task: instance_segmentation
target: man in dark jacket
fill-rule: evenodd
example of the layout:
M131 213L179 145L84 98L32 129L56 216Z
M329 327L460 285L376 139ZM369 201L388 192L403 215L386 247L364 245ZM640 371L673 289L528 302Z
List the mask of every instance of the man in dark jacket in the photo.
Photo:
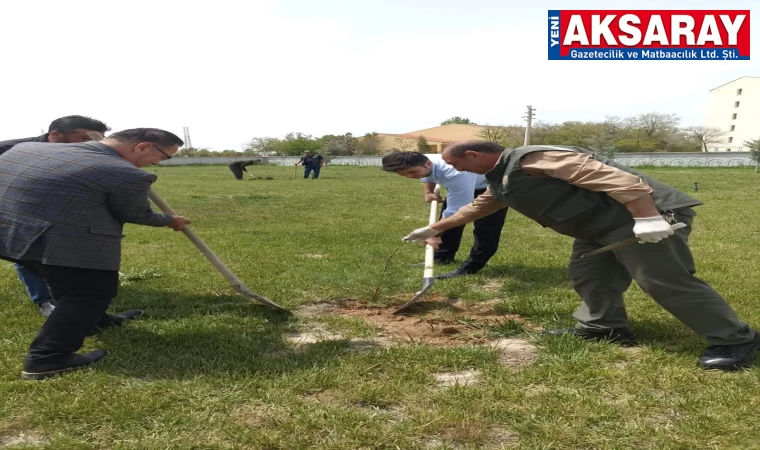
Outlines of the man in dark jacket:
M103 134L110 129L103 122L83 116L76 115L59 118L55 120L50 124L48 133L35 137L0 141L0 156L16 144L28 142L71 143L78 143L92 140L88 133L95 132ZM50 315L55 305L47 285L42 279L19 264L15 264L15 268L19 278L24 284L32 302L36 305L40 313L46 317Z
M66 144L22 143L0 156L0 258L21 264L45 279L57 304L30 346L21 378L36 379L48 377L96 363L108 354L100 349L83 355L77 353L86 337L100 329L116 326L141 315L143 311L135 310L117 314L105 314L118 291L123 223L172 228L178 232L191 221L183 217L153 212L147 195L157 176L139 168L171 158L183 143L176 135L160 129L140 128L115 133L99 142Z
M304 170L304 179L307 179L312 171L313 173L312 179L318 179L321 169L324 165L324 158L319 154L311 151L307 151L300 159L295 165L303 164Z
M553 335L571 335L590 340L607 340L627 345L635 343L635 337L628 327L623 295L633 280L656 302L671 314L710 343L699 359L699 364L706 369L734 370L749 365L760 344L760 336L746 323L741 320L724 298L705 282L694 276L696 271L688 240L696 212L691 208L703 202L642 173L578 147L535 145L509 149L488 141L463 141L448 147L442 154L443 160L458 170L484 174L490 185L486 192L452 216L412 232L403 239L410 242L422 242L448 229L468 223L508 206L543 226L575 239L568 269L571 281L583 302L574 315L577 322L574 328L546 331ZM634 237L641 242L586 257L582 255ZM674 231L671 225L681 222L685 227Z
M262 160L249 160L247 161L237 161L232 163L228 165L228 167L234 175L236 179L241 180L243 179L243 172L247 172L246 167L252 165L259 164Z

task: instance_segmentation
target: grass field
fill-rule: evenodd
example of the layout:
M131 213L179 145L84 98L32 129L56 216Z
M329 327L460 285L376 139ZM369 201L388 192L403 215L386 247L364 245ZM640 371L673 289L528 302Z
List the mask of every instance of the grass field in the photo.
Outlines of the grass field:
M626 296L631 326L644 344L631 350L608 344L539 336L540 328L573 325L571 314L580 302L569 285L565 271L571 241L510 211L497 254L479 275L437 283L419 314L399 320L387 313L421 287L421 271L423 247L400 242L403 235L427 222L428 206L422 202L420 183L370 168L326 167L320 180L293 179L293 167L253 167L249 172L275 180L234 180L226 167L213 167L159 167L155 188L179 213L194 220L193 228L251 289L295 311L291 317L251 303L235 293L180 232L128 225L125 229L122 289L111 310L143 308L148 317L86 341L85 350L104 348L113 353L94 368L43 382L19 381L22 359L42 320L30 303L10 264L0 262L0 448L97 449L719 449L760 449L760 357L749 372L728 373L699 370L695 360L706 344L633 286ZM645 169L648 173L689 193L698 180L701 200L692 240L699 275L724 295L744 320L760 328L760 232L757 215L760 175L740 169ZM468 231L459 255L464 259L472 240Z

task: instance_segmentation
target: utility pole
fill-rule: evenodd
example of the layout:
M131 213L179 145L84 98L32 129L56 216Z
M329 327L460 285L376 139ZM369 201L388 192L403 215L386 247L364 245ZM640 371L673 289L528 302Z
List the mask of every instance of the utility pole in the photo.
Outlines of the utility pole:
M535 109L531 105L527 105L527 115L524 117L527 121L525 132L524 144L525 146L530 145L530 134L531 132L532 120L535 116Z

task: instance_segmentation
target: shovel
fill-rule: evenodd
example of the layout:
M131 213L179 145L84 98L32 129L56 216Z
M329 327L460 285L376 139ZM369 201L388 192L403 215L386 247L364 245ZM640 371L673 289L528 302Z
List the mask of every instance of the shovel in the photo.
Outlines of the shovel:
M289 310L278 305L270 300L251 291L217 256L188 225L181 230L187 237L228 281L232 287L242 295L255 300L263 304L268 305L283 311L289 312ZM171 215L176 215L172 208L156 193L151 189L148 194L149 198L166 214ZM97 141L104 139L104 134L97 132L88 132L87 134L92 140Z
M182 231L186 236L201 252L209 261L227 280L232 287L239 293L245 297L253 299L262 304L270 306L283 311L290 312L287 309L275 303L270 300L251 291L216 255L189 226L185 226ZM148 196L165 214L176 215L170 206L156 193L150 189Z
M397 314L405 310L414 304L430 290L433 285L435 280L434 275L434 253L435 249L430 245L426 245L424 270L423 275L423 282L422 289L414 294L412 298L395 311L393 314ZM437 221L438 211L438 201L434 199L431 203L429 219L429 225L433 224ZM440 185L437 184L434 190L436 196L440 191Z
M628 239L615 243L611 244L589 252L581 254L579 258L584 258L593 256L621 248L626 247L632 244L640 241L638 237ZM687 227L686 223L679 222L671 225L671 229L675 231L679 229Z

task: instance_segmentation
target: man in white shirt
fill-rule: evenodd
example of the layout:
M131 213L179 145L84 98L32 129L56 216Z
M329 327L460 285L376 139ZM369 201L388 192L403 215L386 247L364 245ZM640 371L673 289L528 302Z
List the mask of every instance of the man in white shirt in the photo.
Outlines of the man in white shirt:
M467 172L460 172L441 160L433 161L420 152L394 152L382 158L383 170L393 172L408 178L420 179L423 183L425 201L430 202L434 200L443 201L442 218L450 217L462 207L467 205L486 190L488 183L483 175ZM476 273L482 269L496 252L498 248L500 236L508 208L503 208L474 222L474 244L466 261L457 270L435 277L440 280ZM464 225L447 230L428 243L436 247L435 262L444 264L453 262L461 242ZM447 189L447 197L444 201L433 192L437 183Z

